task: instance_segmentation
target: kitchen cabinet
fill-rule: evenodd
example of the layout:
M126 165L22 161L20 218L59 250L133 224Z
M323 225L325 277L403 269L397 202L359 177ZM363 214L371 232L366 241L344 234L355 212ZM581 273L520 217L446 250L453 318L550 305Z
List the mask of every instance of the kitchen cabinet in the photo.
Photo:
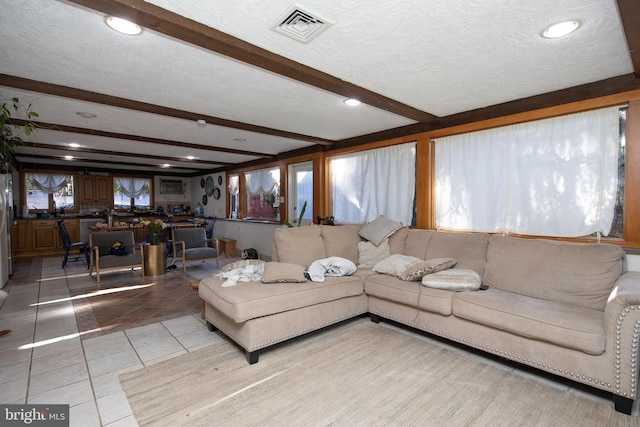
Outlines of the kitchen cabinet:
M35 251L46 250L54 250L60 246L56 222L56 220L32 220L31 224L32 244L32 249Z
M12 241L14 250L16 256L27 256L56 254L64 252L58 228L57 222L59 218L53 219L23 219L14 221ZM80 229L79 220L74 218L70 219L64 218L64 224L72 242L79 241Z
M112 180L110 176L105 176L83 175L81 178L81 183L82 187L81 192L81 202L99 202L110 203L112 200Z
M31 242L30 223L32 221L26 220L15 220L14 223L12 233L12 241L14 252L16 254L20 252L30 251L32 246Z

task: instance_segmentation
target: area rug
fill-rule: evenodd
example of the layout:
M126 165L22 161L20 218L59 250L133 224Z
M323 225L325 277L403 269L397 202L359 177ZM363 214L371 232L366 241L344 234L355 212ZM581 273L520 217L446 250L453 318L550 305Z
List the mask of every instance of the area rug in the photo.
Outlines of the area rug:
M396 330L360 318L295 340L262 353L258 364L248 365L241 349L226 341L198 351L119 376L136 419L141 426L479 426L638 426L638 418L616 413L611 402L590 398L565 388L554 386L514 371L512 363L502 364L426 340L418 335Z

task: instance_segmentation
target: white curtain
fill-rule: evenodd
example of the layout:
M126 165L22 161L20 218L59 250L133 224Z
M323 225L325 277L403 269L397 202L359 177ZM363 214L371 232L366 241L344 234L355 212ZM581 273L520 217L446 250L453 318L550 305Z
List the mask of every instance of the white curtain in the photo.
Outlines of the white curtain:
M121 192L127 196L131 198L135 198L141 195L146 193L145 185L150 184L150 180L143 178L132 178L114 177L115 184L119 187Z
M37 174L30 174L30 181L33 186L42 191L49 194L54 193L60 190L65 187L70 180L70 175Z
M247 191L254 195L260 193L271 193L275 186L280 184L280 169L265 169L246 173L245 175Z
M613 220L617 189L619 132L619 106L467 134L438 139L436 143L436 224L438 228L565 237L578 237L595 233L608 234Z
M413 219L415 186L415 171L416 143L408 143L331 158L333 215L338 222L349 223L363 223L372 221L380 215L399 221L406 225L410 225Z
M228 189L230 194L238 194L239 192L239 176L237 175L232 175L230 176L229 177L229 182Z

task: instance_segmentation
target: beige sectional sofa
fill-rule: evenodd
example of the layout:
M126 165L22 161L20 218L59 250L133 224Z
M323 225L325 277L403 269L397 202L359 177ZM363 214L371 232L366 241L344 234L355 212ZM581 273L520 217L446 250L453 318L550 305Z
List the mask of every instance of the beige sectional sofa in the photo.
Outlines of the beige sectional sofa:
M616 410L629 414L637 395L638 379L638 341L640 334L640 272L624 272L624 252L619 246L605 244L582 244L540 239L525 239L479 233L451 233L428 230L401 228L388 238L389 252L429 260L452 257L456 262L454 269L476 271L487 290L457 292L424 286L421 281L411 281L361 268L352 276L327 277L325 282L283 283L244 282L230 287L222 287L223 280L213 276L200 282L199 292L205 303L205 314L210 330L218 329L245 349L249 363L257 363L259 350L286 340L365 313L376 323L385 318L563 377L613 393ZM307 267L314 261L328 257L342 257L357 263L363 260L364 243L359 234L360 226L348 225L335 227L314 225L307 227L275 230L272 260Z

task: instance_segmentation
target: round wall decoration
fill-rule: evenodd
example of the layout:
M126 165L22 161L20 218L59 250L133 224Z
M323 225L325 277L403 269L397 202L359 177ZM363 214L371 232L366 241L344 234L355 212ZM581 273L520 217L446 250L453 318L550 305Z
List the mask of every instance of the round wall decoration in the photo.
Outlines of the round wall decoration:
M213 192L213 196L215 200L219 199L221 194L220 189L219 187L216 187Z
M200 181L200 185L202 189L203 188L205 187L205 180L203 177Z
M215 184L214 186L214 183L213 178L210 176L209 175L206 179L205 188L205 192L207 196L211 196L213 193Z
M202 196L202 201L203 205L207 205L208 199L207 195L206 194Z
M218 185L222 185L223 180L222 176L218 176L218 180L217 178Z

